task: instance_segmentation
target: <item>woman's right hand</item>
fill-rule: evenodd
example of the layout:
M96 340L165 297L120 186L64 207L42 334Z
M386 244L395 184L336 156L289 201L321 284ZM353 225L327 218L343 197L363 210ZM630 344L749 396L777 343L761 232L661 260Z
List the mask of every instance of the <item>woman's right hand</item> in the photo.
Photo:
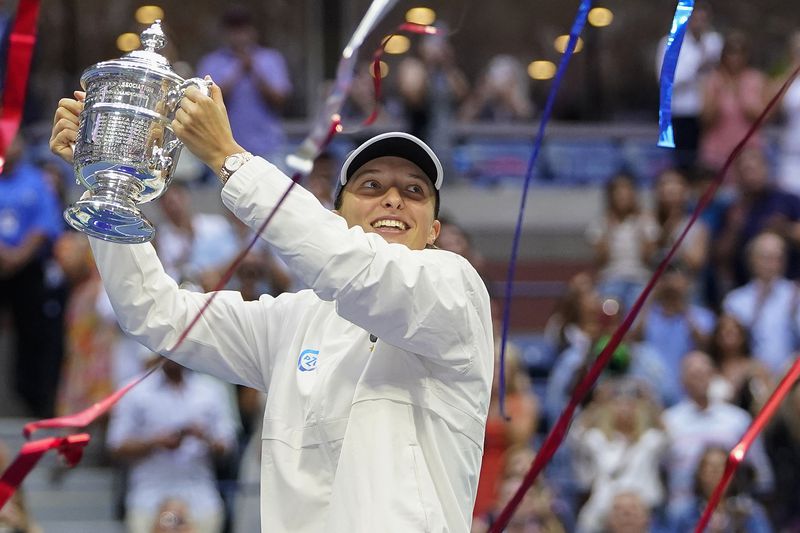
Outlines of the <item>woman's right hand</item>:
M84 100L87 93L80 91L74 91L75 99L67 98L62 98L60 101L54 117L53 127L49 144L51 151L69 163L73 162L73 153L74 145L77 139L79 124L79 116L84 106Z

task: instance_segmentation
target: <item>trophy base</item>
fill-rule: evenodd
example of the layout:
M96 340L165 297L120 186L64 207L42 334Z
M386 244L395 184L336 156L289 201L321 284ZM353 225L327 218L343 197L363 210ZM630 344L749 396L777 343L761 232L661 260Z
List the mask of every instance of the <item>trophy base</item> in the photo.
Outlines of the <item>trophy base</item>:
M154 227L142 214L138 209L119 205L102 200L82 199L64 211L64 219L73 228L89 235L109 242L130 244L147 242L151 240L155 233Z

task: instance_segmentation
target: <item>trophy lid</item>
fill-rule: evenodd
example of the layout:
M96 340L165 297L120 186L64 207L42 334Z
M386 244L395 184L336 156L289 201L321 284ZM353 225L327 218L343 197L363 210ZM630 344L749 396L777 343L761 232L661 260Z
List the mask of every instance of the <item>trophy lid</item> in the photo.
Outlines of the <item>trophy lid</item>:
M160 19L156 19L153 24L141 33L140 40L144 48L130 52L121 58L98 63L85 70L81 78L81 85L85 88L87 83L98 76L115 73L119 74L130 73L132 74L146 72L149 76L166 78L178 84L184 81L172 68L167 59L157 51L165 46L167 41L162 29Z

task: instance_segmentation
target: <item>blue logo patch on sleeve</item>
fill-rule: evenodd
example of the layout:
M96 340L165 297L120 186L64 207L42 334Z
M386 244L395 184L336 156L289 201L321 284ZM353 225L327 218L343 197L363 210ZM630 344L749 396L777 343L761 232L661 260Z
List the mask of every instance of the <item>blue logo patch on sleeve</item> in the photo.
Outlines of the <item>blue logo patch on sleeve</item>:
M308 349L302 351L298 359L298 367L299 371L304 372L312 371L316 369L318 358L319 350L312 350Z

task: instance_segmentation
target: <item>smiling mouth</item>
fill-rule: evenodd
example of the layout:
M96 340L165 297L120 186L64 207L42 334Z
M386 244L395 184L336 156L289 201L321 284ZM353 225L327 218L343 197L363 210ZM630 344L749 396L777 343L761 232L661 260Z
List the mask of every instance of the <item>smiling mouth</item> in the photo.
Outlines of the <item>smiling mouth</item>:
M382 219L370 224L377 232L382 233L400 233L405 231L408 229L407 225L403 222L398 220L388 219Z

